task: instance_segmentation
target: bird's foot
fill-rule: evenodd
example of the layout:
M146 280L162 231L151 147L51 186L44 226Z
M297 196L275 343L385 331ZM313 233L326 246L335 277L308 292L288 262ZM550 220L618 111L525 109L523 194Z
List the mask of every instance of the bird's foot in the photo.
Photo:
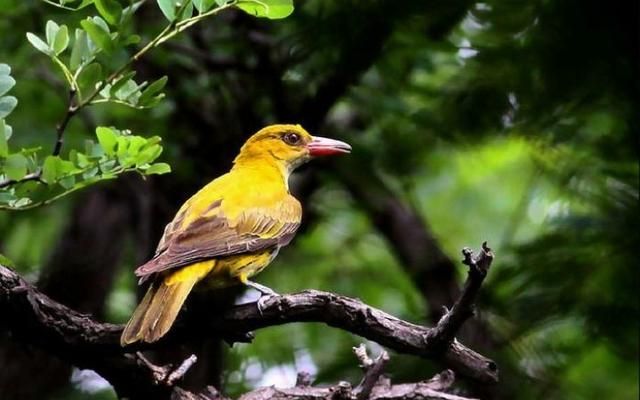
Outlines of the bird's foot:
M262 316L265 305L265 301L267 301L270 297L279 295L275 291L264 285L248 280L244 283L248 286L260 292L261 296L257 301L256 305L258 309L260 315Z
M263 311L265 307L265 302L273 295L263 295L257 300L256 305L260 316L263 316Z

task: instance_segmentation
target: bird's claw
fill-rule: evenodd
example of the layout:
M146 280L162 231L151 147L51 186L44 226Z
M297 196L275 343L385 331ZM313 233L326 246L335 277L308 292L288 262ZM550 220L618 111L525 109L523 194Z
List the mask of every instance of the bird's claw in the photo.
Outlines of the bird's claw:
M265 305L265 301L274 295L267 294L263 294L257 301L256 304L258 311L261 317L263 316L263 312Z
M256 305L258 309L260 316L263 316L263 312L265 305L265 301L274 296L279 296L276 292L270 288L261 284L248 280L244 283L248 286L258 291L261 295L259 299L257 300Z

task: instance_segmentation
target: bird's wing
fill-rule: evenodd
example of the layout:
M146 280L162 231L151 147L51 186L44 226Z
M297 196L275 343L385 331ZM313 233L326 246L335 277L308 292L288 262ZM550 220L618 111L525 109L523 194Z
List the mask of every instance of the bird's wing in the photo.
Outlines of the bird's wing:
M242 212L233 220L228 219L222 211L222 200L214 202L206 213L192 221L182 230L180 212L174 221L165 228L165 233L159 245L154 258L137 269L135 273L143 281L150 275L173 268L188 265L218 257L254 252L288 244L294 236L301 220L301 209L297 200L287 195L284 200L273 206L248 208Z

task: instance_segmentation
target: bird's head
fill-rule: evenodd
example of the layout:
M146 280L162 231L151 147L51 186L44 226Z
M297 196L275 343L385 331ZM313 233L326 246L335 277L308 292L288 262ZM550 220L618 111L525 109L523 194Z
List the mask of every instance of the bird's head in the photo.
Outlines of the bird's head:
M290 172L313 157L345 153L351 152L351 146L341 141L311 135L299 125L279 124L265 127L249 138L242 147L239 154L233 163L237 165L257 161L266 161L280 166Z

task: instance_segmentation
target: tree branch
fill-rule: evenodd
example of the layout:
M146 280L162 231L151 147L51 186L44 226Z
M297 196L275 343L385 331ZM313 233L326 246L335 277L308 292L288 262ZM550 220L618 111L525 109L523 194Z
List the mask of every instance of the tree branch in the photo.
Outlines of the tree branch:
M485 241L480 252L474 256L472 250L468 248L462 250L464 257L463 263L469 267L468 278L465 283L462 293L450 311L444 314L438 323L436 327L432 330L433 336L446 343L452 341L464 322L469 318L475 314L475 310L474 303L482 283L491 265L494 255Z
M234 341L242 341L242 335L254 330L271 326L297 322L320 322L347 331L376 342L398 352L416 355L421 357L443 361L447 366L459 372L463 375L482 382L497 382L497 369L494 362L453 340L447 346L447 339L435 334L434 329L425 327L401 320L389 314L365 304L358 300L337 294L312 290L306 290L295 294L272 296L262 301L260 311L256 303L251 303L235 306L221 317L214 319L211 328L219 332L223 337L230 338Z
M360 362L360 365L364 372L364 377L355 389L354 391L357 400L364 400L369 399L372 392L382 374L383 370L389 359L389 356L387 352L383 350L375 361L368 357L364 344L362 344L358 347L354 347L353 350Z
M287 400L301 399L310 400L360 400L364 399L375 400L410 400L414 399L437 400L474 400L469 398L446 393L455 381L455 376L452 370L446 370L426 381L414 383L392 385L388 378L381 376L382 370L388 358L388 354L384 350L375 361L370 359L363 344L353 350L364 368L365 377L355 389L347 382L342 381L337 384L327 387L313 387L309 379L308 374L300 373L304 378L297 381L294 387L288 388L262 387L244 394L238 400L262 400L266 399ZM178 388L173 393L172 400L230 400L211 387L207 387L203 392L195 394ZM365 392L362 385L365 381L368 387ZM375 379L370 381L374 375Z
M319 322L351 332L402 353L412 354L441 362L460 374L482 382L497 382L497 368L494 362L457 342L453 336L462 323L473 314L471 310L481 284L493 258L485 244L481 253L475 257L465 248L465 261L471 268L461 297L435 328L428 328L401 320L352 298L331 293L309 290L294 294L272 296L263 301L259 310L257 302L234 306L211 322L209 333L217 333L230 342L250 340L251 330L294 322ZM97 322L48 298L10 269L0 265L0 307L3 311L2 323L18 341L40 347L73 364L94 370L111 382L120 395L127 395L134 398L145 396L160 398L167 395L168 385L151 385L158 373L143 363L134 355L126 353L158 345L142 344L121 348L119 342L122 326ZM186 321L173 329L166 341L188 340L195 332ZM381 368L374 366L384 364L384 357L372 363L367 373L379 376ZM371 397L376 394L366 376L358 391L372 390ZM176 375L171 385L187 371L180 367L164 376ZM186 364L191 367L195 360Z

